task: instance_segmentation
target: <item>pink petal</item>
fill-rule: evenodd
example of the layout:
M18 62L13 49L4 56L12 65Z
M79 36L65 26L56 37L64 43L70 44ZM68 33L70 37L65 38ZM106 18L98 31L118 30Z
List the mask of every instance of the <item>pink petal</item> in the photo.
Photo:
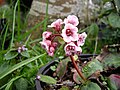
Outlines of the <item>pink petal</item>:
M41 42L40 43L44 49L48 50L50 45L51 45L51 41L49 40L44 40Z
M71 38L69 37L65 37L62 39L66 42L71 42Z
M45 39L46 39L50 37L51 34L52 36L52 32L45 31L45 33L44 31L42 35L44 40Z
M79 49L80 52L80 48L79 48L72 42L71 42L67 44L64 48L66 55L76 54L76 53L78 50L76 49Z
M68 17L64 19L64 23L67 24L69 23L75 26L77 26L79 23L78 18L74 15L68 15Z
M65 25L65 29L70 29L74 32L78 32L78 28L73 25L68 23L68 24Z
M78 46L83 46L86 38L87 36L87 35L84 31L83 33L78 35L78 39L79 38L77 42Z
M72 41L76 41L80 38L78 38L78 34L76 33L74 33L71 39Z
M63 38L65 42L77 41L78 40L78 36L77 31L78 33L78 28L74 26L71 24L66 24L63 30L62 29L62 34L61 35ZM67 30L71 30L70 31L72 34L68 36L67 33L68 35Z
M57 42L53 42L52 45L55 49L58 44Z
M62 27L61 27L63 23L62 19L58 19L55 21L50 25L47 26L50 27L54 27L56 29L54 30L60 31Z
M54 50L55 51L54 47L50 47L48 51L48 55L51 56L55 55L54 54Z

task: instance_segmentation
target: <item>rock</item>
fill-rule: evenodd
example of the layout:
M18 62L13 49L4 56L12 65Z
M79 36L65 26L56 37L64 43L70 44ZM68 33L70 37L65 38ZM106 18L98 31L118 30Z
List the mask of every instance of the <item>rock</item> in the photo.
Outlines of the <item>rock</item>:
M83 7L83 2L82 1L84 0L49 0L48 9L48 14L51 15L57 15L58 17L62 16L66 16L70 14L78 14L76 13L81 12L81 8L79 7ZM41 13L44 14L46 13L46 9L47 3L46 5L46 0L34 1L36 0L34 0L32 4L32 7L30 11L30 14L35 16L39 16Z
M85 23L83 22L87 23L85 24L89 23L90 17L91 19L93 12L92 14L92 10L96 8L96 7L92 2L91 0L49 0L48 9L48 23L49 23L59 18L64 18L71 14L77 15L78 16L81 23ZM28 24L29 22L28 26L31 27L33 27L35 25L39 22L43 21L45 19L46 11L47 3L46 1L48 0L33 0L32 5L30 11L28 15Z

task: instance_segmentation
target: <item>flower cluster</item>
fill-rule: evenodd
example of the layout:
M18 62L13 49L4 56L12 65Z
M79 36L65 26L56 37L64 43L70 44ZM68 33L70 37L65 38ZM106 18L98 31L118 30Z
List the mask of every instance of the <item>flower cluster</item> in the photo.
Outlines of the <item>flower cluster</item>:
M20 52L25 51L29 49L25 47L25 45L18 47L17 51L19 52L17 53L22 53Z
M65 42L65 46L64 48L66 55L70 56L69 55L79 54L83 51L82 50L81 46L83 46L86 38L87 36L88 35L84 32L80 34L79 35L77 26L79 23L78 18L74 15L68 15L68 17L64 19L64 21L61 20L63 19L59 19L54 22L50 25L47 27L51 27L55 29L54 30L59 34L52 34L52 32L47 31L43 32L42 37L43 35L43 40L44 41L40 42L43 48L46 49L46 50L48 54L48 55L53 56L56 48L57 46L57 42L54 42L53 39L57 36L58 36L62 37ZM64 25L64 27L62 30L62 25Z

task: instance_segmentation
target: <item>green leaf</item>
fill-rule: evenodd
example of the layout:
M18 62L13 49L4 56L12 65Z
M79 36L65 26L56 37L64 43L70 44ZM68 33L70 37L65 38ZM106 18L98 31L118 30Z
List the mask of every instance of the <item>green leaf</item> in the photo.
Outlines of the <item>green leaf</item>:
M108 86L110 89L111 90L119 90L120 88L120 76L116 74L111 74L107 79Z
M7 62L3 61L5 62L0 63L0 75L2 73L11 67L11 65ZM0 80L0 87L4 85L4 84L8 82L8 78L9 80L11 75L8 76ZM0 90L1 90L1 89L0 88Z
M88 34L91 38L92 35L92 37L96 37L98 34L99 29L97 24L96 23L92 23L89 30L88 29Z
M87 82L87 84L82 86L80 89L81 90L101 90L101 88L95 83L91 82Z
M97 71L97 70L102 71L103 71L103 67L102 63L99 62L99 61L95 59L87 63L87 65L85 65L82 69L83 72L86 77L88 77Z
M119 15L115 13L111 13L108 17L108 20L110 25L115 28L120 28L120 16Z
M6 86L5 90L10 90L11 86L15 80L16 80L22 76L17 76L11 79L9 82L0 88L0 90ZM7 86L6 86L7 85Z
M56 66L52 66L49 68L53 71L56 71Z
M14 51L9 51L9 52L5 54L5 59L8 60L15 58L18 54L18 52Z
M26 79L22 78L21 78L15 82L16 89L19 90L27 90L28 86L28 83Z
M12 66L8 63L6 62L4 62L0 64L0 74Z
M117 90L117 88L114 82L109 79L108 78L107 82L110 89L111 90Z
M44 82L48 84L56 84L57 81L53 78L49 76L45 75L41 75L40 73L40 78L41 76L40 81Z
M28 57L29 59L30 55L28 51L24 51L19 54L23 55L21 56Z
M70 89L66 86L62 86L59 90L68 90Z
M3 90L4 87L6 90L10 90L9 89L14 81L21 77L22 76L17 76L13 78L12 78L9 82L1 87L0 86L0 90ZM6 85L6 89L5 87Z
M25 65L26 65L31 62L45 55L46 54L42 54L42 55L37 56L23 61L11 67L2 73L0 75L0 80L6 76L14 71L19 68Z
M109 67L114 66L116 68L120 66L120 54L116 53L114 54L110 54L106 56L103 60L104 67L108 67L109 65Z

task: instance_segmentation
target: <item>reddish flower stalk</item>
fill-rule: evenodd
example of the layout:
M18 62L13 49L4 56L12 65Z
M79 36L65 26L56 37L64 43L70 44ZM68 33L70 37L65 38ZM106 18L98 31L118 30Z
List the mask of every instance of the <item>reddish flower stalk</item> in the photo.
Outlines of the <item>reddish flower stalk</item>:
M70 56L71 60L76 70L81 78L85 81L86 81L86 79L83 74L78 67L75 61L73 56L71 54Z

